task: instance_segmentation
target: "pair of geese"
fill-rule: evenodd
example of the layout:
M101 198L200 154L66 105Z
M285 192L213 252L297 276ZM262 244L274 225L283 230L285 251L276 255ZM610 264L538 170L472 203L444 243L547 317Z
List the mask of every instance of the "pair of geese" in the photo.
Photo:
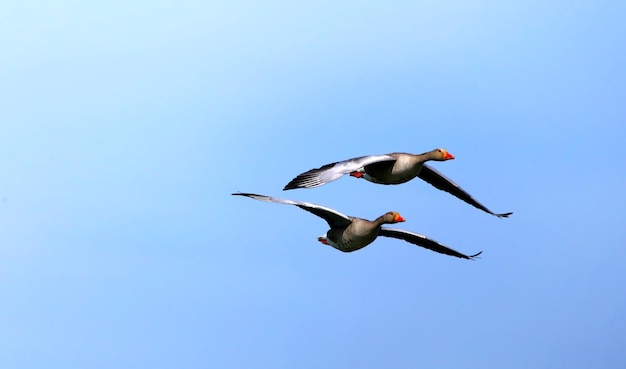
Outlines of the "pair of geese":
M454 159L452 155L444 149L439 148L422 154L396 153L364 156L333 163L300 174L286 185L283 190L302 188L314 188L336 180L347 174L356 178L361 178L374 183L390 185L404 183L418 177L436 188L447 192L469 204L489 214L502 218L507 217L513 213L494 213L475 199L458 185L425 163L429 161L444 161ZM420 234L400 229L383 227L382 224L393 224L406 221L395 211L387 212L373 221L345 215L330 208L310 203L276 198L257 194L237 192L231 195L244 196L262 201L294 205L324 219L330 227L326 234L318 237L318 241L344 252L356 251L370 244L379 236L400 239L436 252L465 259L472 259L480 255L482 251L472 255L463 254L425 236Z

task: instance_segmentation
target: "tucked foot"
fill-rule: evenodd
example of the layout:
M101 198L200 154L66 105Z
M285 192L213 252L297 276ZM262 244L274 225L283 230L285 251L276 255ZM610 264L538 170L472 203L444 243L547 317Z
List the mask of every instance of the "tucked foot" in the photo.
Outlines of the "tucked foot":
M353 172L352 172L348 175L358 178L362 178L364 174L363 172L355 171Z

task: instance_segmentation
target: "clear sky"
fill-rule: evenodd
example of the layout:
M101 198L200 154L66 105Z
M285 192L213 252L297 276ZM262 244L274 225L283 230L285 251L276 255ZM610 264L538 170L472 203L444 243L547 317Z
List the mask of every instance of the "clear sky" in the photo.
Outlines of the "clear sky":
M626 4L622 1L399 1L391 3L354 1L22 1L0 4L0 368L362 368L626 368L625 218L626 198ZM398 186L381 186L347 177L317 189L280 191L296 174L327 163L362 155L402 151L419 153L444 146L456 160L432 164L496 212L514 211L510 220L491 217L418 180ZM393 239L381 239L360 251L344 254L315 240L328 229L324 221L295 207L230 196L238 190L322 204L347 214L372 219L393 209L408 220L398 227L422 233L464 253L484 252L480 260L468 261L445 256Z

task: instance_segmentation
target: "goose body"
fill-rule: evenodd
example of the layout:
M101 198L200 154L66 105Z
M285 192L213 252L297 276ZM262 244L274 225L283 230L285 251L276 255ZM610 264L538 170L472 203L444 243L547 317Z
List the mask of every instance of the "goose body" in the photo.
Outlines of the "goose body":
M417 177L429 183L436 188L449 193L461 200L489 214L499 217L507 217L513 213L495 213L479 202L457 184L433 168L425 164L428 161L444 161L454 159L454 157L444 149L439 148L422 154L394 153L383 155L364 156L328 164L316 169L312 169L297 176L286 185L283 190L302 188L315 188L338 179L347 174L357 178L362 178L373 183L389 185L395 185L407 182Z
M293 205L320 217L326 221L330 228L324 235L318 237L318 241L344 252L350 252L358 250L370 244L379 236L389 237L399 239L431 250L440 253L465 259L472 259L481 254L482 252L472 255L465 255L420 234L403 230L383 227L382 224L392 224L406 221L396 212L388 212L372 221L360 218L348 216L327 207L310 203L277 198L255 194L238 192L231 195L243 196L262 201Z

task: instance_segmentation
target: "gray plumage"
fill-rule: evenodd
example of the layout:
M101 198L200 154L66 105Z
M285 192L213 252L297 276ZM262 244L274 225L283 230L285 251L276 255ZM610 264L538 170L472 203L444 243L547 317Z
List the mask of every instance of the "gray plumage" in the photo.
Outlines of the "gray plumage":
M466 255L417 233L396 229L382 227L383 224L392 224L406 221L396 212L387 212L373 221L345 215L333 209L319 205L255 194L238 192L231 195L248 197L261 201L293 205L320 217L326 221L330 228L325 235L318 237L318 241L344 252L350 252L358 250L370 244L379 236L389 237L403 240L408 242L431 250L440 253L465 259L472 259L481 254L482 252L472 255Z
M297 176L286 185L283 190L302 188L314 188L336 180L346 174L372 182L378 184L393 185L407 182L417 177L429 183L436 188L449 193L461 200L489 214L502 218L510 216L513 212L501 213L495 213L479 202L457 184L433 168L424 163L428 161L442 161L454 159L445 149L438 149L418 155L406 153L393 153L385 155L365 156L328 164L316 169L312 169Z

